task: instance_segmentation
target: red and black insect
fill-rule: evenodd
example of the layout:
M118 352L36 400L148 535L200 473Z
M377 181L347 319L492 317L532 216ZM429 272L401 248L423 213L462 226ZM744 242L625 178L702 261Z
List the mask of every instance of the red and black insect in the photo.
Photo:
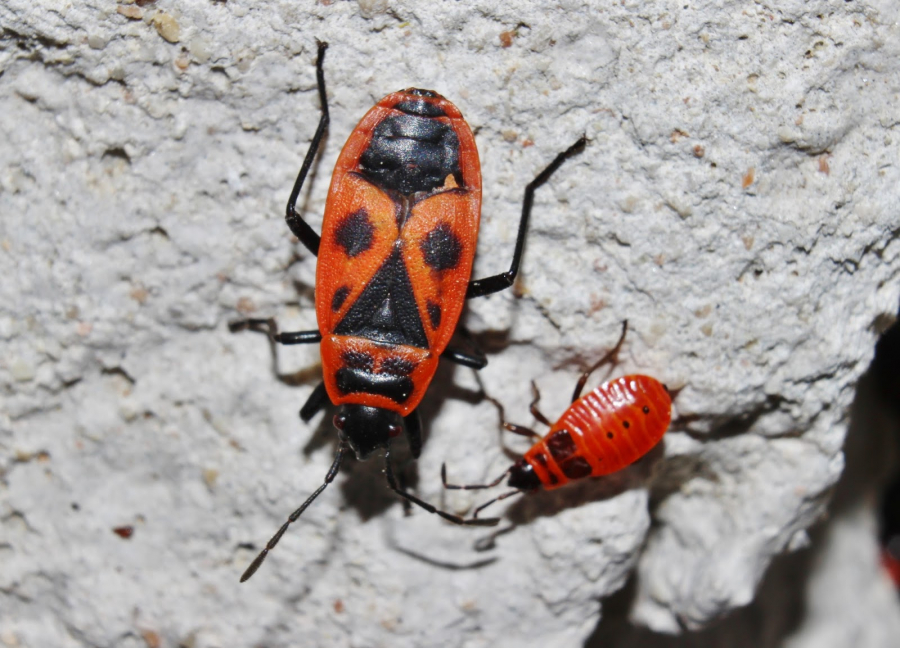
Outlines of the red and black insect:
M322 116L288 201L285 221L303 245L318 258L316 278L316 311L319 330L278 333L274 320L248 319L229 324L232 331L250 329L267 333L275 344L321 343L323 378L299 412L306 422L330 401L339 408L333 420L341 438L337 453L323 483L288 519L242 576L242 582L252 576L289 526L333 480L348 448L361 460L384 448L387 485L400 496L457 524L492 525L498 520L465 519L438 509L398 487L390 463L390 441L406 431L412 456L417 457L421 449L421 424L416 410L442 358L479 370L487 364L481 351L467 352L448 346L466 300L491 294L512 286L519 268L534 192L570 157L582 150L587 140L583 137L562 153L527 185L512 262L508 271L479 280L470 280L481 209L481 176L477 150L472 132L455 105L434 91L413 88L389 94L370 109L351 134L338 159L327 198L321 237L296 212L296 201L329 122L323 66L326 43L319 43L316 69Z
M536 439L534 445L496 480L483 485L455 485L446 483L446 467L442 465L442 479L445 487L451 489L481 489L495 487L508 476L507 485L514 489L478 507L473 517L492 503L521 493L562 487L572 480L607 475L623 469L649 452L662 438L671 421L671 398L665 386L654 378L644 375L628 375L603 383L581 398L585 383L592 372L615 357L625 338L627 322L615 347L580 377L573 394L571 405L555 423L551 423L536 407L540 397L536 385L532 383L534 397L530 409L535 418L551 428L544 437L528 428L502 421L503 427L509 431ZM498 407L503 420L504 416L502 405L491 399Z

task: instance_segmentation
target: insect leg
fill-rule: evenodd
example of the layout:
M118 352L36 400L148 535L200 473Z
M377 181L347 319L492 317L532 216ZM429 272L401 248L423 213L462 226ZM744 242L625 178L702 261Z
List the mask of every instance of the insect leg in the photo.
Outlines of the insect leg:
M249 319L233 321L228 324L229 330L233 333L249 330L265 334L272 342L287 345L314 343L320 342L322 338L319 329L311 330L279 333L277 325L274 319L249 318Z
M286 209L286 221L292 232L314 256L317 256L320 242L320 237L302 218L295 209L297 200L308 172L312 165L329 123L329 118L323 65L325 52L328 46L326 42L318 42L318 52L316 64L317 83L320 102L322 112L318 126L292 189Z
M538 408L538 404L541 396L536 384L533 380L531 383L533 395L533 399L529 407L530 411L535 418L549 427L552 427L552 424L546 416L542 414Z
M466 519L461 517L438 509L432 505L409 493L400 489L396 482L390 462L390 447L388 446L385 451L385 474L389 486L396 494L417 505L429 512L436 514L447 520L460 525L493 526L499 523L499 518L490 518L478 519L474 518Z
M277 325L274 319L253 318L231 322L227 325L232 333L248 330L265 334L268 338L274 373L279 380L286 381L288 377L281 373L279 355L277 345L279 343L288 345L293 344L313 343L321 341L321 333L317 330L279 333Z
M618 353L623 343L627 333L628 327L628 321L624 320L622 326L622 332L619 339L614 347L601 358L601 359L582 374L577 383L571 399L573 404L580 396L586 382L591 374L601 366L610 362L616 363Z
M304 422L308 422L319 411L330 402L327 393L324 382L320 382L312 392L300 410L299 415Z
M464 351L450 347L447 347L442 354L441 357L457 364L477 370L484 368L487 364L487 360L484 354L479 350L473 350L469 352Z
M537 440L542 439L541 435L527 427L508 422L505 418L505 408L498 400L485 393L482 385L482 391L486 399L494 405L498 412L498 416L500 420L501 427L513 433ZM536 416L539 420L550 425L547 421ZM481 384L480 379L478 384Z
M306 509L331 482L338 473L343 456L347 449L345 444L341 442L333 463L326 475L323 484L297 509L290 515L286 521L269 541L266 546L248 567L241 577L240 582L244 582L253 576L262 564L268 554L279 542L291 523L295 522Z
M532 207L535 190L546 182L555 171L569 158L582 151L587 141L586 137L582 136L577 142L561 153L539 174L527 185L524 196L522 212L512 262L509 270L503 273L478 280L469 281L466 297L468 299L488 295L503 290L512 286L517 275L524 248L528 222Z
M407 438L411 456L416 459L420 456L422 445L422 434L421 419L417 409L404 417L404 423L406 430Z

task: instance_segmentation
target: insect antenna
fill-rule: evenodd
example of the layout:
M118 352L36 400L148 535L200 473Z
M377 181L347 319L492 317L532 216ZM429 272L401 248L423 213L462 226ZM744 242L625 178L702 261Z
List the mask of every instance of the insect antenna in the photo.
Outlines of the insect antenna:
M454 490L471 490L491 488L498 485L510 472L511 468L509 468L505 471L496 479L486 484L457 485L448 483L446 475L446 463L442 463L441 472L442 481L444 488Z
M447 520L460 525L489 526L496 526L499 522L501 518L479 518L475 517L467 519L461 517L438 509L434 506L407 492L400 489L396 482L390 462L390 447L388 446L385 451L385 474L389 486L396 494L417 505L429 512L436 514Z
M443 486L447 489L469 490L486 489L494 487L500 484L503 479L510 473L513 468L512 466L505 471L496 479L486 484L457 485L448 483L446 477L446 464L442 464L441 474ZM515 489L492 499L476 508L473 513L472 520L479 520L478 515L483 509L496 502L527 491L520 489Z
M346 445L342 442L339 447L333 463L325 477L324 482L303 504L290 515L286 521L268 542L265 547L244 572L239 581L244 582L253 576L262 564L270 551L276 546L290 525L298 519L306 509L331 482L338 473L343 456L347 449Z
M476 508L473 513L473 519L479 519L478 514L493 503L527 492L525 490L519 489L515 489L494 498Z

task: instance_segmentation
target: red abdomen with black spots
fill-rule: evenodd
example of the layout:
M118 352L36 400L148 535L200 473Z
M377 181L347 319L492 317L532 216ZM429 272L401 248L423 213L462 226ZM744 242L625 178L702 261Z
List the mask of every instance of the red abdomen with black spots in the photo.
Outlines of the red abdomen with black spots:
M661 440L671 420L671 398L663 385L653 378L643 375L628 375L605 383L574 402L556 423L548 434L525 454L523 461L529 465L544 488L551 489L563 486L571 480L592 476L597 477L621 470L647 453Z
M433 377L441 354L451 339L462 310L474 259L481 206L481 175L474 137L456 106L431 90L409 89L388 95L368 112L353 131L337 161L327 201L319 250L316 283L316 306L326 391L334 405L355 404L391 410L405 417L417 407Z

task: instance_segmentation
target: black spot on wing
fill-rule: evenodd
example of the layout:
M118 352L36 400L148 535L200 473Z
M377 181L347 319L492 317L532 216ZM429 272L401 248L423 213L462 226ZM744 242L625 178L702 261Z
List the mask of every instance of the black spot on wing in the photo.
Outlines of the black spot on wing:
M333 312L339 311L351 291L350 287L345 285L337 289L333 295L331 307Z
M427 302L427 310L431 324L433 329L437 329L440 325L442 314L442 309L440 304L430 301Z
M367 211L363 207L344 218L335 231L335 240L343 249L347 256L353 258L366 251L371 247L374 236L374 226L370 219Z
M451 226L447 223L440 223L425 236L420 246L426 264L433 269L439 271L448 270L454 268L458 265L462 251L462 244L458 237L453 233Z

